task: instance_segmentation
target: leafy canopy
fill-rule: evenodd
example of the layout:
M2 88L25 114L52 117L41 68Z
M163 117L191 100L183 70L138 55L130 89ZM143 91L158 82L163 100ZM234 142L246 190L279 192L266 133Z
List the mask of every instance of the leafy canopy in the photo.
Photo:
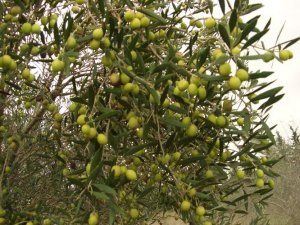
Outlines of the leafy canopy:
M264 204L271 195L274 184L273 178L278 175L271 168L279 160L269 160L259 154L275 143L271 128L266 123L268 112L274 103L282 98L281 87L270 88L271 83L265 79L272 75L272 71L262 71L248 66L249 59L269 62L273 60L286 61L294 55L286 48L297 42L298 38L267 48L260 41L269 30L270 20L263 29L256 26L259 18L252 13L263 6L259 4L252 4L247 1L209 1L122 0L110 1L83 0L69 1L15 0L0 2L0 72L0 163L1 167L0 188L1 224L31 223L56 224L140 224L157 219L162 212L175 211L183 220L199 224L231 224L235 214L247 214L249 205L253 202ZM243 19L245 15L253 16L250 20Z

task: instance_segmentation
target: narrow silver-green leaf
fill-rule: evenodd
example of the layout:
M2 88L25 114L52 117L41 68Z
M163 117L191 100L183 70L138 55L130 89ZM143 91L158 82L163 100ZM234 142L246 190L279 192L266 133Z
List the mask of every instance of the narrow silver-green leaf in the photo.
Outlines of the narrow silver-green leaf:
M141 9L137 10L152 18L164 24L168 23L167 22L167 20L161 16L159 15L158 15L151 10L147 9Z
M115 190L111 187L107 185L102 183L97 183L99 184L93 184L93 186L99 190L108 194L116 195L117 194Z
M178 120L173 117L167 116L160 118L160 120L161 122L166 124L169 125L181 128L185 128L186 127L182 122Z
M219 23L218 25L218 29L221 36L223 40L230 49L231 49L231 46L230 37L229 33L227 29L223 24Z

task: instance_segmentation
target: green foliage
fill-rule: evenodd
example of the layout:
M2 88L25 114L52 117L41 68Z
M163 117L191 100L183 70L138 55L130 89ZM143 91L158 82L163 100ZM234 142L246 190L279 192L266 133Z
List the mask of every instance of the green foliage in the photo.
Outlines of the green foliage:
M263 161L260 154L271 147L275 142L271 127L267 125L267 113L275 102L283 98L282 87L268 88L273 82L264 81L273 73L248 67L248 60L263 60L268 63L285 43L285 48L297 42L298 38L277 45L270 49L264 49L258 44L269 30L269 23L261 30L257 25L259 17L251 14L263 5L236 0L233 6L228 1L218 1L223 13L219 18L213 13L214 5L212 1L131 1L127 0L109 1L86 1L82 4L71 1L36 1L5 1L0 4L0 53L0 102L0 206L8 212L3 216L10 224L49 219L57 224L92 224L98 223L98 214L102 224L140 224L149 222L160 212L175 211L183 220L198 224L231 224L235 214L247 214L251 197L256 196L260 204L266 204L273 190L268 184L268 180L279 175L271 169L279 160ZM249 79L241 82L240 87L231 89L228 82L235 74L241 68L249 72ZM24 22L41 25L41 32L20 32ZM261 169L265 174L262 187L256 187L255 169ZM196 206L203 206L206 212L204 216L196 215ZM245 170L246 177L241 179L235 176L237 170ZM31 54L34 47L38 47L39 54ZM244 15L252 17L249 21L243 22ZM69 37L74 38L72 45L66 43ZM227 71L221 74L220 69L224 64ZM238 118L243 118L243 124L237 124ZM288 51L288 59L292 58L292 52ZM180 207L183 200L186 207ZM98 35L92 34L97 29Z

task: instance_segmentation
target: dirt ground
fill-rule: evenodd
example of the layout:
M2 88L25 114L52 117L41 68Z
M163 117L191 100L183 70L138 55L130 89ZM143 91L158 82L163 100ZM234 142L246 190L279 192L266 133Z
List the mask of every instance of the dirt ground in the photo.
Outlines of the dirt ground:
M181 220L179 219L176 220L175 217L175 213L167 213L160 219L160 223L158 222L153 223L149 223L149 225L162 225L160 224L165 225L188 225Z

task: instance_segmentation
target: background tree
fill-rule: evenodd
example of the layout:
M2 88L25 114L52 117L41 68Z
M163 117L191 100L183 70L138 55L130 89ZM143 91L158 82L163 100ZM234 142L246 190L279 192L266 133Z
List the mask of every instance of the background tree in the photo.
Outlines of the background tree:
M252 195L262 204L271 196L274 183L272 178L278 175L270 169L278 160L260 159L258 153L272 146L275 141L271 130L266 123L267 113L274 103L284 96L279 93L283 87L268 88L272 83L265 80L272 72L248 68L247 60L284 61L294 56L287 48L296 42L298 38L277 45L269 49L259 42L269 29L270 21L261 29L257 27L258 16L243 22L243 17L260 8L262 4L252 4L247 1L166 1L130 1L126 0L112 1L79 0L73 1L25 1L17 0L0 2L1 67L0 144L0 161L2 166L0 180L0 224L26 223L27 225L40 223L47 224L141 224L153 220L162 212L173 210L185 221L195 224L231 224L235 214L247 214ZM217 18L212 12L221 8L221 15Z
M272 214L271 220L272 224L298 224L300 221L300 216L296 213L300 207L300 202L298 196L298 192L297 186L299 186L300 182L299 176L298 176L296 171L299 171L299 164L300 160L299 149L299 132L297 128L290 126L290 137L282 142L278 142L278 144L271 149L269 153L273 155L277 155L284 158L273 168L277 171L281 172L281 176L276 180L276 188L274 192L274 196L270 202L266 212Z
M255 224L256 221L259 224L270 224L274 225L289 224L297 225L300 221L297 212L299 208L298 187L300 181L297 173L299 166L299 133L297 128L290 126L290 134L288 138L283 137L278 131L276 135L276 144L263 153L268 156L269 161L281 159L274 167L273 169L281 174L276 180L273 196L267 204L257 204L251 209L249 209L249 214L244 216L238 216L234 222L238 224Z

